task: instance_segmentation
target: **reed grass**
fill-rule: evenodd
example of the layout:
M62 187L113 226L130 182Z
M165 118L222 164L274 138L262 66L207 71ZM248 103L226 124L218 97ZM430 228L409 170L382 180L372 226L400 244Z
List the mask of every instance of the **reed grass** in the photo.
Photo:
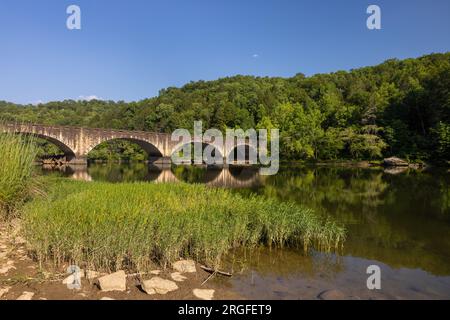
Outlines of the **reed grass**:
M18 214L18 210L23 203L37 188L36 180L33 174L34 170L33 163L37 153L37 149L34 144L32 139L27 139L19 135L8 133L0 133L0 218L8 218Z
M122 268L140 271L146 270L156 263L163 267L182 257L191 258L215 267L219 267L224 256L232 248L264 245L275 246L298 246L305 250L313 247L322 250L331 250L341 244L345 235L344 229L331 222L321 221L312 211L291 203L280 203L257 196L243 197L228 190L209 188L201 185L132 183L113 184L100 182L89 183L56 179L50 183L52 187L47 196L36 199L24 208L24 233L41 262L49 261L57 265L67 262L99 270L111 271Z

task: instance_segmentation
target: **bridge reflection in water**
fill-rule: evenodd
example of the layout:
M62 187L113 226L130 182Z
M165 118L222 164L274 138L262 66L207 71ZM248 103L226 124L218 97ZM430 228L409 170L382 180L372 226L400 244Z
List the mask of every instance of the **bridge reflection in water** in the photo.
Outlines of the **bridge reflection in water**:
M66 165L57 168L50 166L42 165L42 170L44 174L48 174L57 173L76 180L87 181L99 181L118 182L145 181L157 183L175 183L179 182L196 183L201 183L209 186L231 188L252 188L261 186L263 177L259 175L259 169L251 166L230 166L227 168L221 168L201 166L180 166L158 165L139 163L122 164L112 163L94 163L87 166Z

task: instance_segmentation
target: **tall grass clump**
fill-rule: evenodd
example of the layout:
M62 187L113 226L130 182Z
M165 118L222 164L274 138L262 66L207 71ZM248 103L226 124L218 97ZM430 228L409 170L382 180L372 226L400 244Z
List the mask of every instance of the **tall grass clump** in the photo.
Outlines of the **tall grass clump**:
M24 228L25 234L40 261L54 262L56 266L67 261L92 268L111 270L126 268L142 271L149 268L155 262L164 266L182 257L194 259L218 268L224 256L230 249L240 247L254 247L259 245L280 246L299 246L306 251L312 247L330 251L343 241L345 231L334 223L321 221L312 211L290 203L282 203L255 196L243 197L224 189L214 189L200 185L132 183L113 184L100 182L90 183L57 179L47 196L27 204L24 214Z
M8 133L0 133L0 217L4 218L14 216L17 212L17 210L29 196L36 187L35 180L33 174L33 162L36 156L37 152L35 145L31 139L27 139L19 135Z

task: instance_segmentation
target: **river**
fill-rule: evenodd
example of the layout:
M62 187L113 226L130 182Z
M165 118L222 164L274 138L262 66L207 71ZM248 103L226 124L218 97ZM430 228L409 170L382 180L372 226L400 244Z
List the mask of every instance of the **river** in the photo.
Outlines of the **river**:
M164 168L138 163L133 164L92 164L87 168L65 168L58 172L42 169L47 174L59 174L82 180L98 180L114 182L129 181L150 181L154 183L184 181L190 183L204 183L213 187L229 188L246 196L253 193L283 201L292 201L312 208L320 215L344 225L347 230L347 238L342 249L330 254L315 252L305 255L300 249L264 249L236 252L230 256L226 268L235 274L231 279L214 279L248 299L313 299L319 297L328 297L358 299L450 299L450 172L443 170L384 170L380 168L324 167L295 166L283 167L276 176L261 176L256 169L248 167L237 167L223 170L192 167ZM369 276L367 269L372 264L381 268L381 290L369 290L366 283Z

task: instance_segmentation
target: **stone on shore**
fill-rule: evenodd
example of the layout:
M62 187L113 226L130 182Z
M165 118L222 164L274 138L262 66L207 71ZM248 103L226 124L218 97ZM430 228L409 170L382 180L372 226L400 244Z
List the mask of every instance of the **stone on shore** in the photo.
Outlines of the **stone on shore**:
M34 295L34 293L32 292L26 292L26 291L22 293L23 294L19 296L16 300L32 300L32 299Z
M166 294L169 292L174 291L178 289L178 287L176 283L170 280L163 279L159 277L154 277L149 280L147 280L143 281L141 286L144 291L148 294L156 294L154 293L162 294Z
M179 260L181 261L174 262L172 265L173 269L181 273L194 273L196 272L196 268L195 263L193 260Z
M126 289L126 276L125 272L123 270L98 278L99 285L101 290L105 292L110 291L125 291Z
M178 282L182 282L188 279L184 276L178 272L172 272L174 273L170 273L172 274L170 275L173 280Z
M6 265L0 268L0 274L6 274L11 270L16 269L16 267L11 264L7 264L9 265Z
M11 288L12 287L2 287L4 288L0 288L0 298L7 293L8 293Z
M212 300L214 295L215 290L211 289L194 289L193 292L194 296L195 296L200 299L205 300Z
M68 285L74 284L76 280L76 275L73 273L72 273L62 281L63 284ZM78 275L79 275L80 278L84 278L85 274L84 270L81 269Z
M95 271L91 270L87 270L86 269L85 274L86 279L91 280L91 279L95 279L103 275L102 273Z
M388 158L384 159L383 164L384 166L393 167L405 167L409 166L409 163L406 161L402 159L395 157L390 157L392 158Z
M75 275L72 274L70 275L62 281L62 283L67 285L68 284L73 284L75 281Z

